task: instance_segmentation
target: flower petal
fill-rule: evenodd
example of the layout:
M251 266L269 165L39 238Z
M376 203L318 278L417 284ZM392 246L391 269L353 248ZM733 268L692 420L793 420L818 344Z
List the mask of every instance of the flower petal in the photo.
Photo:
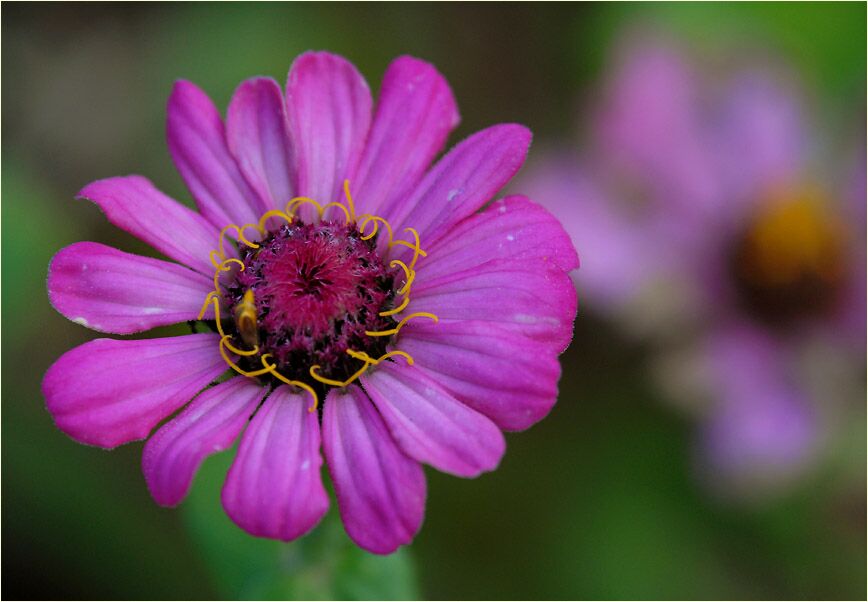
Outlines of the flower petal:
M496 259L482 265L432 280L427 280L414 285L411 303L405 313L420 311L433 313L443 320L472 320L493 322L506 329L552 345L558 351L563 351L570 343L577 306L577 296L572 280L560 267L540 260Z
M785 351L778 342L750 324L728 322L717 332L711 333L702 354L707 372L707 387L716 397L716 403L709 416L702 442L706 468L710 469L712 483L749 487L751 493L760 493L759 488L773 486L798 474L805 468L817 450L819 427L817 418L804 394L791 379L786 367Z
M48 291L51 304L68 319L98 331L119 334L131 334L155 327L197 319L204 299L214 285L204 276L176 264L123 252L108 246L91 242L80 242L66 247L56 254L49 265Z
M359 387L351 386L343 392L335 389L328 394L323 411L323 443L330 474L333 481L341 516L348 534L358 545L373 553L388 554L411 541L421 526L424 514L426 483L421 465L408 457L400 450L371 402Z
M202 213L207 219L220 228L231 223L239 225L255 222L262 213L268 209L266 201L259 198L246 182L228 148L222 119L215 106L204 92L193 83L181 80L175 83L167 106L167 139L170 153L176 166Z
M800 180L807 155L807 141L802 109L798 101L800 95L793 87L774 74L753 71L740 74L731 84L720 112L714 122L713 143L722 172L721 176L727 192L726 201L720 208L721 212L734 211L727 205L735 205L738 217L752 210L757 197L767 193L768 186Z
M396 347L410 354L415 360L415 367L425 372L459 400L492 419L503 430L524 430L540 420L550 411L557 399L560 366L553 346L532 340L491 323L466 320L449 322L443 320L438 324L418 320L409 323L401 332Z
M99 206L111 223L135 236L170 258L189 266L206 275L213 276L214 268L209 259L209 252L217 247L219 231L200 215L178 203L155 188L149 180L140 176L126 176L95 181L81 190L76 197L91 200Z
M535 259L552 263L565 271L570 271L579 267L579 260L569 236L555 217L545 208L525 197L516 195L497 200L479 214L473 215L454 227L433 245L422 244L428 251L428 256L419 261L417 269L417 283L433 278L481 265L488 261L498 259L512 259L516 260Z
M815 452L818 435L817 418L803 394L792 387L779 387L752 391L750 397L722 399L709 416L703 432L703 454L713 481L730 485L751 485L755 494L759 485L772 486L778 481L790 478L803 471ZM738 378L738 374L732 373L729 378Z
M426 375L412 366L385 362L361 378L366 390L401 449L413 459L430 464L439 470L466 477L473 477L496 468L505 450L505 439L496 425L487 418L458 401Z
M290 69L286 86L286 105L296 164L298 194L310 197L323 204L341 200L343 183L355 167L361 155L371 118L372 100L367 83L352 64L342 57L324 52L308 52L297 58Z
M594 122L598 140L608 165L606 169L615 169L609 176L623 185L649 194L653 205L666 213L670 221L702 220L691 225L694 230L702 225L709 227L705 219L712 219L720 203L730 202L719 188L713 151L708 144L696 86L697 76L683 60L684 55L669 41L652 35L634 35L625 45L617 63L613 66L605 101Z
M144 448L142 460L142 468L149 489L156 502L164 506L175 506L188 494L193 477L204 459L209 455L227 449L235 440L265 395L267 390L252 379L237 376L206 391L197 397L178 415L161 428L149 439Z
M46 405L60 430L79 442L109 448L131 441L145 438L156 424L187 402L199 391L225 371L227 366L218 353L218 335L209 333L155 339L137 340L96 339L73 349L61 356L47 371L42 384Z
M251 421L243 437L235 460L228 474L222 493L222 502L225 510L233 521L252 535L289 541L302 535L315 526L328 509L329 501L321 480L320 432L317 413L308 411L309 398L292 392L287 386L280 386L270 395Z
M395 205L386 217L391 220L393 226L404 225L415 228L420 234L423 244L429 246L446 233L455 225L473 214L494 196L496 192L508 182L524 162L531 139L530 131L523 126L512 124L501 124L479 132L461 142L444 156L429 172L404 202Z
M259 198L268 200L270 208L281 208L292 198L294 188L291 177L291 152L288 126L283 99L279 85L271 78L259 77L247 80L238 87L227 110L226 131L228 146L245 178L256 191Z
M494 321L518 333L552 343L561 351L570 342L577 304L575 289L567 273L578 266L578 258L567 234L551 214L525 197L510 197L494 203L484 211L465 220L428 249L428 256L419 261L411 305L407 311L428 311L445 320L460 319Z
M384 75L374 119L361 162L354 178L354 196L361 213L380 213L387 219L393 205L403 199L416 185L437 153L441 151L449 134L457 125L460 119L455 99L445 78L429 63L407 56L394 59Z

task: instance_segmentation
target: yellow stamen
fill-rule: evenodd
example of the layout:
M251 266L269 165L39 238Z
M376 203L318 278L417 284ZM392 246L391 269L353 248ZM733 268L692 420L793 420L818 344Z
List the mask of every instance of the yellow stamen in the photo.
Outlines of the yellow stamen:
M211 262L215 269L220 269L220 263L222 260L217 249L214 249L209 252L209 258Z
M226 232L230 229L235 229L240 235L240 229L237 225L233 224L229 224L222 229L219 234L219 240L218 251L220 259L226 259L226 254L224 245L225 243L225 238Z
M404 246L413 250L414 254L409 266L412 269L415 265L419 257L426 257L427 253L421 249L420 242L420 238L418 232L413 228L409 227L404 229L405 232L410 232L414 237L414 244L404 240L397 240L389 243L390 247L399 245Z
M253 223L248 223L239 228L239 235L238 240L242 243L251 248L255 249L259 248L259 244L249 241L246 236L245 231L249 228L253 228L259 232L258 225Z
M388 244L391 245L393 238L393 231L389 222L380 216L366 215L361 218L359 225L360 234L362 233L362 240L367 240L375 236L379 229L379 224L381 223L386 227L388 234ZM364 235L365 226L370 222L374 222L374 229L370 234Z
M358 371L343 381L338 381L324 377L316 372L322 367L318 365L311 366L309 370L310 375L316 380L324 384L342 388L347 386L360 377L368 368L370 364L366 362Z
M410 300L409 296L405 296L401 304L397 307L391 310L381 312L377 315L384 317L397 314L404 310L408 304L409 304Z
M343 187L344 189L345 195L349 209L350 221L355 221L355 211L354 202L350 192L349 180L345 178Z
M276 371L276 364L267 365L267 358L271 358L271 354L264 354L261 358L262 363L266 366L274 377L289 385L301 388L308 392L311 396L313 400L313 404L309 407L308 411L312 412L316 410L318 406L318 397L314 389L309 385L303 382L289 379Z
M388 358L400 355L406 359L408 365L414 365L414 359L406 352L399 350L390 351L376 359L372 358L365 352L358 352L348 349L347 354L356 359L367 362L373 365L376 365Z
M278 209L274 209L266 212L259 220L258 225L258 229L263 236L267 230L265 225L267 220L273 217L278 217L284 219L287 223L291 225L293 221L293 217Z
M331 207L336 207L340 209L344 212L345 216L345 224L350 224L352 221L350 212L342 203L336 202L331 202L321 207L319 217L322 218L326 210Z
M263 369L255 371L246 371L235 364L228 356L224 347L225 339L228 337L223 337L220 341L219 348L219 352L226 363L235 371L244 376L251 377L259 376L274 371L274 366Z
M288 202L285 208L285 213L291 215L295 215L297 208L305 204L310 204L314 205L319 216L322 216L323 207L319 202L307 197L295 197Z
M211 301L213 300L215 309L215 316L219 322L219 302L217 294L215 291L210 291L206 297L202 307L198 315L198 320L203 320L205 314Z
M226 272L230 271L229 264L236 263L240 265L240 269L242 272L245 268L244 264L241 260L234 258L225 259L220 265L215 273L213 281L215 286L215 291L218 295L220 290L219 277L222 272Z
M389 265L391 267L401 267L405 274L405 283L397 292L398 295L408 293L411 286L415 278L415 271L410 268L402 260L392 260Z
M231 335L223 335L223 345L231 352L241 356L248 357L255 355L259 352L259 347L257 346L250 350L242 350L237 348L230 343Z
M245 343L258 349L257 309L256 309L254 293L252 289L248 289L244 294L240 303L236 306L234 316L238 332Z
M374 337L396 335L406 323L412 319L419 317L425 317L430 319L437 323L439 322L439 318L435 314L427 312L416 312L405 317L392 329L385 331L365 331L365 335Z

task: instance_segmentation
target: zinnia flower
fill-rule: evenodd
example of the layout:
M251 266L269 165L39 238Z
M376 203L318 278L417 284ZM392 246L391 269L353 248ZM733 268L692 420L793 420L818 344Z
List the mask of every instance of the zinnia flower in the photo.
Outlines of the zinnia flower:
M836 153L818 153L820 137L810 135L795 86L784 72L759 65L703 79L671 40L636 33L621 47L591 127L593 152L583 155L570 151L554 152L537 163L520 185L561 219L587 261L574 280L583 297L600 312L659 345L671 393L703 419L702 463L716 487L749 494L786 482L810 464L824 435L846 414L848 404L862 405L865 393L845 384L846 399L834 399L849 369L850 383L858 383L865 347L865 221L864 156L842 160L849 145L838 143ZM836 369L812 380L804 358L818 348L838 359ZM864 138L855 137L855 148L864 148Z
M560 355L571 339L577 299L568 274L579 262L568 236L548 212L521 195L489 202L523 164L532 135L519 124L496 125L464 140L429 168L460 118L449 85L431 65L410 57L397 58L387 70L375 111L367 84L349 61L320 52L301 55L290 68L284 96L274 80L258 77L241 83L230 103L225 124L209 98L191 82L177 82L168 101L167 137L170 152L199 209L197 213L173 201L140 175L112 178L88 184L78 195L97 204L113 224L140 238L177 263L133 255L96 243L80 242L61 250L50 263L47 289L53 306L67 318L102 333L129 334L168 324L191 322L192 335L138 340L97 339L67 352L48 370L42 385L48 408L59 428L77 441L106 448L146 438L157 425L192 399L188 406L157 429L145 445L142 471L157 503L173 507L183 499L203 458L241 441L221 495L226 514L252 535L292 541L315 526L330 505L321 477L321 443L346 531L360 547L386 554L413 540L423 520L426 486L421 462L457 476L472 477L496 468L506 446L501 430L524 430L545 416L556 402Z

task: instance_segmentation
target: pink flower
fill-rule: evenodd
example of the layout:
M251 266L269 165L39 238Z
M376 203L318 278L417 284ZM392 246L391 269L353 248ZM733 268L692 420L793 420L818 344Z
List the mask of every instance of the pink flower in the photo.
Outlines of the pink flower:
M79 442L108 448L147 437L159 423L192 399L187 407L155 431L144 447L143 471L156 502L171 507L183 500L203 458L241 440L221 496L226 513L252 535L292 541L314 527L330 505L320 476L322 445L342 518L351 539L369 551L386 554L411 541L421 526L427 489L421 463L458 476L473 477L497 467L506 446L501 430L523 430L544 417L556 402L559 356L571 339L577 299L568 274L579 262L568 235L548 212L523 196L511 196L486 205L524 163L531 132L517 124L496 125L467 138L430 166L460 118L449 85L431 65L410 57L397 58L386 72L376 109L365 81L348 61L328 53L305 53L293 63L283 97L276 81L253 78L238 86L225 122L203 91L185 80L176 83L168 103L167 135L170 152L200 211L196 213L173 201L140 175L112 178L88 184L79 195L98 204L110 221L179 263L137 256L88 241L62 249L51 262L47 286L52 304L66 317L102 333L131 334L159 326L203 319L213 332L144 340L97 339L67 352L48 371L42 384L47 406L59 428Z
M843 385L839 372L859 375L865 360L865 155L854 160L845 143L837 142L836 152L816 152L823 137L811 133L796 86L780 71L755 64L732 73L715 73L705 77L678 44L662 36L633 31L608 73L602 101L590 125L592 152L582 156L568 150L538 162L520 185L560 218L586 260L575 284L592 307L654 341L667 353L669 389L704 422L700 444L702 465L712 486L752 497L763 488L775 491L811 466L841 407L862 407L865 391ZM802 357L809 353L840 356L840 369L821 376L823 392L807 376ZM864 134L852 135L857 148L865 148ZM843 390L850 399L834 401L835 391Z

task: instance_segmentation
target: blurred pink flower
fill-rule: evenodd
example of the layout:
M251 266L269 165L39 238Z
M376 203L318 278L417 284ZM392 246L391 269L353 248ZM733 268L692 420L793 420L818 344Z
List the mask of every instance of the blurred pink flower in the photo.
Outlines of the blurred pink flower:
M690 340L705 394L713 401L705 416L702 461L714 482L747 488L783 481L805 468L817 448L823 431L821 406L828 400L816 398L800 371L799 355L818 338L850 355L854 365L865 364L865 184L864 157L820 163L820 141L809 136L796 88L779 71L754 66L730 76L695 72L675 43L658 36L639 36L621 47L593 119L590 152L552 151L538 157L519 185L561 219L583 257L582 271L573 275L581 296L600 313L658 340ZM853 141L864 149L863 128L859 127Z
M169 99L167 135L170 152L200 211L194 212L166 196L140 175L112 178L88 184L79 195L98 204L110 221L179 263L132 255L94 242L77 243L60 251L49 265L48 290L52 305L67 318L100 332L129 334L168 324L205 319L214 332L141 340L97 339L67 352L48 371L42 384L47 406L59 428L79 442L108 448L147 437L160 422L194 400L155 432L144 447L143 468L148 487L158 504L174 506L186 496L197 468L207 456L241 442L222 492L223 507L237 524L253 535L290 541L312 529L330 505L320 475L322 444L342 518L350 538L369 551L386 554L411 541L421 526L427 489L421 463L469 478L496 468L506 447L501 430L523 430L544 417L556 402L559 356L571 339L577 297L568 275L579 263L567 233L548 212L523 196L510 196L485 206L523 164L531 136L522 125L497 125L467 138L429 167L460 118L448 83L431 65L410 57L397 58L387 70L375 110L366 81L348 61L328 53L305 53L292 64L284 96L274 80L259 77L241 83L232 99L225 124L206 94L188 81L177 82Z

